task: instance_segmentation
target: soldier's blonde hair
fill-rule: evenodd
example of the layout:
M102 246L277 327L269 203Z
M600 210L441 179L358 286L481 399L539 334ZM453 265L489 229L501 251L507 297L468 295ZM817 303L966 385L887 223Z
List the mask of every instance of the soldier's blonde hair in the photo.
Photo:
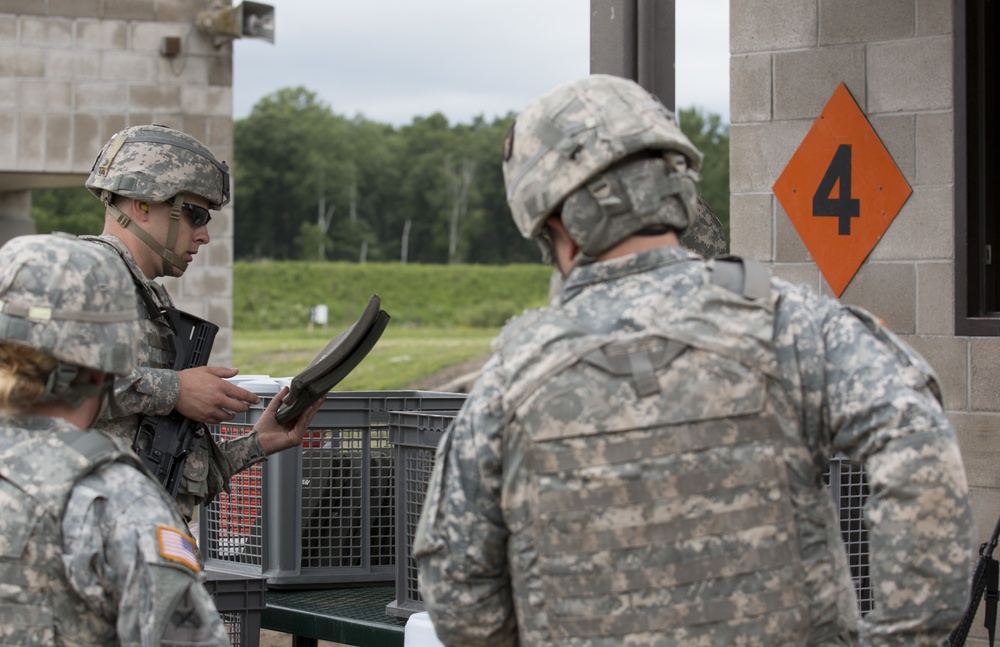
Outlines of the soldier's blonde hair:
M34 405L42 397L48 377L57 366L57 360L51 356L29 347L15 344L3 343L0 347L0 409L20 409Z

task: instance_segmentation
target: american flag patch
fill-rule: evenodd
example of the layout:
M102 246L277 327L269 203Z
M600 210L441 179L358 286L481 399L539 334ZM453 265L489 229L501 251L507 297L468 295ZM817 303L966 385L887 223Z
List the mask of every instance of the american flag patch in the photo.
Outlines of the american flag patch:
M195 539L171 527L159 525L157 529L160 554L165 559L183 564L195 572L201 572L201 566L197 556Z

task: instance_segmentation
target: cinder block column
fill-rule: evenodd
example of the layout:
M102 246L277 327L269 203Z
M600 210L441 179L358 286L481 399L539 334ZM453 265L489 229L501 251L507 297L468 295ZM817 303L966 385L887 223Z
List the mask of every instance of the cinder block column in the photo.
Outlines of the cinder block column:
M35 223L31 216L31 191L23 190L21 191L13 191L0 193L0 245L17 236L36 233Z

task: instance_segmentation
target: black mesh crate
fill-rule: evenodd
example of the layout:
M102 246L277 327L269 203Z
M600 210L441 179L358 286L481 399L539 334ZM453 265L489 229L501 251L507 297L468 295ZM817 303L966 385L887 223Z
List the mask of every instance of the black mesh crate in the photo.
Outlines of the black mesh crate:
M263 578L249 578L234 574L205 569L206 578L205 587L211 596L226 626L231 647L255 647L259 646L261 614L266 605L266 585Z
M398 557L396 568L396 599L386 607L386 612L394 617L408 618L411 614L426 610L418 589L416 561L412 558L412 545L431 473L434 466L436 448L442 436L454 418L455 413L434 412L390 411L389 430L389 439L396 449L396 463L399 467L396 489L397 506L396 515L396 549Z
M231 479L231 494L222 494L199 511L199 543L207 566L225 572L266 578L269 588L301 588L391 582L395 579L395 458L387 437L390 410L457 410L464 401L465 395L430 391L330 392L307 431L301 446L281 452ZM276 381L268 380L240 384L261 396L261 402L233 421L212 430L217 437L226 438L246 434L280 388Z

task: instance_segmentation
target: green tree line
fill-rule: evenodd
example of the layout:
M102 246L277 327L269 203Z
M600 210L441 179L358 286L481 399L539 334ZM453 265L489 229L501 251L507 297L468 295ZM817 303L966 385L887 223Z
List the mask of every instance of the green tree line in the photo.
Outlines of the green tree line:
M504 136L515 118L514 112L489 122L481 116L468 123L452 124L439 112L399 127L337 114L305 87L287 87L260 99L247 117L234 122L234 252L236 260L292 260L368 262L505 264L538 260L537 246L522 239L511 219L505 199L500 156ZM729 232L729 131L719 116L694 107L680 110L677 117L684 132L705 155L700 191ZM34 191L32 211L40 232L59 230L93 234L101 229L103 208L85 189Z

